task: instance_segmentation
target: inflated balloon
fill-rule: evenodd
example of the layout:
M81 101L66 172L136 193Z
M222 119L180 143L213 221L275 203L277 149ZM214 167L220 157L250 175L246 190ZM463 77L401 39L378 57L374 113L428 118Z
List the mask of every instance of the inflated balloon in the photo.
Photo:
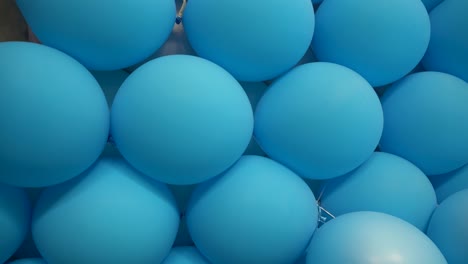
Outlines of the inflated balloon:
M408 223L398 218L386 214L374 212L356 212L343 215L327 223L318 230L313 237L308 251L307 264L353 263L367 264L382 263L402 264L411 263L442 264L447 264L446 260L435 244L422 232Z
M468 163L468 123L464 121L468 119L468 84L459 78L441 72L423 72L410 75L393 85L385 94L382 99L382 104L384 112L385 125L380 145L382 151L395 154L408 160L420 168L427 175L434 175L446 173L455 170Z
M12 262L7 263L9 264L48 264L43 259L39 258L27 258L23 259L19 259Z
M135 170L120 158L102 158L89 170L81 176L65 183L51 187L43 191L39 199L33 215L32 231L35 242L41 254L48 264L79 263L95 264L110 263L134 263L149 264L160 263L169 253L177 232L179 221L179 215L174 198L169 189L163 184L148 178Z
M213 263L233 264L244 263L293 263L304 251L317 225L318 213L314 195L304 181L294 173L280 164L267 158L258 156L243 156L238 162L222 175L199 185L193 194L187 212L188 227L197 248Z
M352 70L336 64L319 62L302 65L294 69L276 81L267 91L258 104L255 115L255 134L257 141L264 151L273 159L287 166L303 177L314 179L325 179L340 176L356 168L370 157L379 141L383 125L383 115L379 100L373 89L366 80Z
M164 264L209 264L208 260L199 252L197 248L193 247L176 247L171 250L171 251L167 258L161 263Z
M457 170L441 175L437 175L430 178L431 181L435 189L437 197L439 202L441 202L453 194L464 189L468 189L468 165L466 165L461 168Z
M76 176L85 170L98 158L108 138L109 126L109 112L104 95L97 82L87 70L75 60L61 52L42 45L24 42L5 42L0 44L0 123L2 127L0 131L0 182L23 187L38 187L59 183Z
M467 249L468 241L468 230L467 226L468 220L468 189L465 189L452 195L443 201L435 211L430 222L427 233L432 240L437 245L444 255L449 263L465 263L468 259L468 253Z
M130 75L119 90L113 103L111 119L111 133L120 152L135 168L156 179L171 184L193 184L206 180L219 174L236 162L245 150L251 138L253 129L253 116L249 99L239 83L225 70L213 63L198 57L183 55L171 55L153 60L142 66Z
M429 12L445 0L422 0L422 2L426 8L428 12Z
M430 14L431 28L431 37L428 49L422 62L424 66L427 70L445 72L456 76L468 82L468 19L466 19L466 10L468 10L468 1L458 0L446 0L432 10Z
M144 60L162 46L171 32L175 19L175 2L171 0L142 0L132 1L130 7L128 2L123 2L108 0L103 1L85 0L73 2L58 0L46 0L40 1L18 0L17 4L29 25L42 43L65 52L78 60L88 68L94 70L115 70L127 67Z
M381 1L369 0L353 1L327 0L322 3L316 12L316 31L313 39L312 46L319 61L334 62L348 67L359 73L373 86L381 86L396 81L411 71L421 60L428 46L430 37L430 23L428 14L421 0L403 0Z
M321 206L336 216L342 215L347 213L361 211L373 211L385 213L398 217L412 224L421 230L426 230L428 222L437 204L436 194L429 180L423 172L411 163L397 156L391 154L380 152L375 152L364 164L357 169L346 175L326 182L321 200Z
M314 30L314 10L310 0L278 0L274 1L262 0L253 1L247 0L228 1L199 0L188 2L184 17L184 23L187 36L197 54L202 57L212 61L226 69L238 80L252 82L269 80L285 72L294 66L303 56L311 42Z
M22 243L29 229L31 212L30 214L31 206L28 197L25 191L21 189L0 183L0 263L3 263L10 258Z
M110 108L112 105L112 103L119 88L129 75L128 73L122 70L118 70L116 71L93 71L91 72L98 82L102 89L106 98L106 100Z

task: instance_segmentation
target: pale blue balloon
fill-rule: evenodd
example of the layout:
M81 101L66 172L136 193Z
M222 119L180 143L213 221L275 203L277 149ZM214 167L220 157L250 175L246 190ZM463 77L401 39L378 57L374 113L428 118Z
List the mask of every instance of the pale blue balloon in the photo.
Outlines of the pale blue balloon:
M427 175L434 175L446 173L459 168L468 163L468 123L464 121L468 119L468 84L455 76L438 72L423 72L410 75L398 82L388 89L382 99L385 124L380 146L380 150L403 157L417 166Z
M255 115L255 136L259 144L269 157L287 166L301 176L313 179L325 179L340 176L356 168L371 156L379 141L383 127L383 115L379 100L373 89L366 80L352 70L336 64L319 62L307 64L297 67L271 85L258 104Z
M149 264L160 263L169 253L176 236L179 223L179 214L175 200L169 189L163 184L146 177L129 166L122 158L101 158L93 167L81 176L65 183L51 187L43 191L34 212L32 226L33 237L40 252L48 264L74 264L133 263Z
M219 174L236 162L245 150L251 138L253 129L253 116L249 99L239 83L227 72L216 64L201 58L185 55L171 55L153 60L142 66L130 75L119 90L113 103L111 119L111 133L120 152L135 168L156 179L171 184L194 184L206 180Z
M424 66L427 70L445 72L456 76L468 82L468 20L466 17L466 10L468 10L468 1L462 0L446 0L432 10L430 14L431 28L431 37L429 46L422 62Z
M314 235L311 242L307 257L307 264L327 264L350 263L369 264L380 263L403 264L415 263L436 264L447 264L446 260L435 244L422 232L410 224L398 218L382 213L364 211L346 214L335 219L327 223L319 229Z
M443 201L450 196L455 193L464 189L468 189L468 165L466 165L461 168L457 170L441 175L437 175L430 178L431 181L435 189L436 193L439 203Z
M37 1L17 0L16 2L26 20L39 40L46 45L62 50L82 63L88 68L94 70L115 70L127 67L144 60L161 47L168 37L174 24L176 15L175 4L174 0L140 0L130 2L107 0L82 0L78 1L46 0Z
M106 98L106 100L110 108L117 92L120 87L129 75L130 74L122 70L117 70L115 71L93 71L91 72L98 82L102 89Z
M184 16L184 25L189 41L198 55L214 62L226 69L238 80L252 82L269 80L285 72L294 66L302 57L309 47L314 31L314 11L311 0L277 0L273 1L265 0L252 1L248 0L225 1L211 0L188 1Z
M397 156L391 154L380 152L375 152L366 162L357 169L344 176L325 182L323 194L321 200L321 206L336 216L342 215L347 213L361 211L373 211L385 213L398 217L412 224L421 230L425 231L430 218L437 205L437 201L435 191L426 175L418 168L411 163Z
M443 201L435 211L430 222L427 234L439 248L449 263L453 264L464 263L468 260L468 249L467 251L468 239L468 189L465 189L452 195Z
M99 156L107 140L109 131L109 112L104 95L97 82L86 68L70 57L59 51L42 45L24 42L2 42L0 46L0 158L0 182L23 187L42 187L66 181L76 176L88 168Z
M31 206L27 195L25 191L21 189L0 183L0 263L3 263L9 259L21 245L29 229L31 213Z
M193 247L174 247L168 256L161 264L209 264L208 260L199 252L197 248Z
M430 25L429 16L421 0L397 0L385 1L365 0L355 1L327 0L322 3L316 13L316 31L313 38L312 45L318 60L336 63L351 68L360 74L373 86L383 86L399 79L411 71L421 60L429 44L430 34Z
M45 262L46 261L40 258L23 258L25 259L20 259L7 263L10 264L49 264Z
M311 237L317 225L318 210L313 193L302 179L290 170L278 163L265 157L255 156L243 156L236 164L223 174L199 185L193 194L187 212L188 227L197 248L213 263L233 264L246 263L292 263L299 258L306 248Z

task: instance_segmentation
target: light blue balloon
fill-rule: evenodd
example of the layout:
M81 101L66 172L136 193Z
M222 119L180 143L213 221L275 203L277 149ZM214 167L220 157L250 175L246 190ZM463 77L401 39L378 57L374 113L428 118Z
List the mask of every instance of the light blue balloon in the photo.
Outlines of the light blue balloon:
M174 0L140 0L130 2L107 0L82 0L73 2L58 0L43 0L39 1L17 0L18 6L32 30L41 42L48 46L56 48L74 57L88 68L94 70L115 70L127 67L144 60L163 45L169 35L174 24L176 13Z
M251 1L247 0L226 1L210 0L188 1L184 17L184 25L189 40L198 55L212 61L226 69L238 80L252 82L269 80L285 72L294 66L302 57L309 47L314 31L314 12L311 0L278 0L274 1L264 0Z
M443 201L450 196L455 193L464 189L468 189L468 165L466 165L461 168L457 170L441 175L437 175L430 178L431 181L435 189L436 193L439 203Z
M201 58L185 55L173 55L159 58L145 64L130 75L119 90L114 101L111 118L111 133L120 152L135 168L156 179L171 184L194 184L206 180L219 174L236 162L245 150L251 138L253 129L253 116L249 99L239 83L225 70L213 63Z
M149 264L160 263L169 253L177 232L179 221L179 215L174 198L169 189L163 184L146 177L132 168L123 159L110 157L101 159L89 170L81 176L65 183L51 187L43 191L35 209L33 217L32 230L34 240L41 254L48 264L77 264L130 263Z
M0 183L0 263L3 263L10 258L19 247L23 241L29 229L31 213L30 214L31 206L27 195L24 190L11 186Z
M346 175L329 181L325 183L323 195L321 199L321 206L336 216L342 215L347 213L361 211L373 211L385 213L398 217L412 224L421 230L425 231L429 220L437 204L436 194L429 180L425 174L413 164L397 156L391 154L380 152L375 152L366 162L357 169Z
M384 263L399 264L419 263L432 264L447 264L447 262L442 254L434 243L422 232L410 224L398 218L386 214L374 212L356 212L341 216L327 223L316 231L312 239L308 253L307 260L307 264L355 263L364 264Z
M23 259L19 259L12 262L9 262L9 264L48 264L43 259L39 258L27 258Z
M429 12L436 7L445 0L422 0L422 2L426 8L428 12Z
M467 248L468 242L468 230L467 226L468 220L468 189L463 190L458 192L445 199L435 211L430 222L427 233L432 240L439 248L449 263L453 264L464 263L468 260L468 252Z
M199 185L193 194L187 212L187 221L190 233L198 249L213 263L233 264L246 263L293 263L304 251L317 225L318 210L315 201L315 197L307 185L299 176L280 164L267 158L258 156L243 156L236 164L223 174Z
M464 121L468 119L468 84L459 78L444 73L434 72L423 72L410 75L398 82L388 89L382 99L384 114L385 124L380 146L381 151L392 153L408 160L420 168L427 175L434 175L446 173L459 168L468 163L468 123Z
M194 247L176 247L171 250L171 251L169 255L162 263L163 264L209 264L208 260Z
M116 71L93 71L91 72L98 82L102 89L106 98L106 100L110 108L117 92L120 87L129 75L128 73L122 70L118 70Z
M102 91L93 76L78 62L61 52L42 45L24 42L5 42L0 44L0 156L0 182L23 187L39 187L60 183L76 176L88 168L99 156L107 140L109 131L109 111Z
M445 72L456 76L468 82L468 19L466 19L466 10L468 10L468 1L460 0L446 0L432 10L430 14L431 28L431 37L428 49L422 62L425 68L432 71L436 71Z
M257 141L264 151L273 159L287 166L301 176L313 179L325 179L340 176L356 168L370 157L379 141L383 125L383 115L379 100L373 89L366 80L350 69L336 64L319 62L302 65L294 69L271 85L258 104L255 115L255 134Z
M399 79L411 71L421 60L428 46L430 37L430 25L429 16L421 0L401 0L383 1L367 0L355 1L327 0L322 3L316 13L316 31L313 39L312 46L319 61L333 62L351 68L363 76L373 86L383 86Z

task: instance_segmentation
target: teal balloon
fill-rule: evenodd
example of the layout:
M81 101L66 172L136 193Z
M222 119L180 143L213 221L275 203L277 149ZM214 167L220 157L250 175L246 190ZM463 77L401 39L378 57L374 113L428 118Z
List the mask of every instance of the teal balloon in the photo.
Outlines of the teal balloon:
M9 259L15 252L18 249L25 238L30 226L31 206L26 192L22 189L0 183L0 263L3 263Z
M443 201L435 211L430 222L427 234L439 248L449 263L465 263L468 259L468 252L467 248L468 242L468 230L467 226L468 220L468 189L465 189L452 195Z
M468 83L454 76L438 72L422 72L407 76L387 90L382 99L382 105L384 112L385 125L380 145L382 151L391 153L407 159L418 167L429 176L447 173L468 164L468 123L464 121L468 119Z
M88 68L94 70L115 70L124 68L142 61L162 46L168 37L174 24L176 13L174 0L142 0L134 1L130 4L126 2L107 0L102 1L84 0L73 2L57 0L44 0L40 1L18 0L17 4L28 24L41 42L48 46L56 48L74 57Z
M316 29L312 43L315 54L319 61L333 62L350 68L362 75L372 86L382 86L394 82L409 73L422 59L429 44L431 29L429 16L421 0L399 0L385 1L365 0L355 1L327 0L322 3L316 13Z
M293 263L304 252L317 225L318 210L313 193L302 179L286 167L268 158L257 156L243 156L238 162L223 174L199 185L192 195L187 212L187 221L190 233L198 249L213 263L233 264L246 263Z
M289 70L300 60L309 47L314 31L314 10L311 0L278 0L274 1L262 0L253 1L247 0L228 1L206 0L188 1L184 16L184 25L188 39L194 49L199 56L214 62L227 70L239 81L257 82L271 79Z
M106 98L109 108L111 107L116 94L119 88L129 75L128 73L122 70L117 70L115 71L93 71L91 72L98 82L102 89Z
M169 253L176 236L179 223L179 214L175 200L169 189L163 184L148 178L135 170L120 158L101 158L93 167L79 177L65 183L47 188L41 195L34 211L32 226L33 237L40 252L48 264L72 264L135 263L148 264L161 263Z
M26 258L24 259L20 259L7 263L10 264L49 264L45 262L46 261L40 258Z
M0 125L0 182L22 187L39 187L51 185L66 181L80 174L95 162L103 149L108 137L109 129L109 111L102 91L93 76L77 61L57 50L38 44L23 42L2 42L0 46Z
M431 181L435 189L436 193L439 203L440 203L453 194L464 189L468 189L468 165L466 165L461 168L457 170L441 175L437 175L430 178Z
M336 64L319 62L307 64L297 67L273 83L263 96L258 104L255 114L255 136L259 144L269 157L285 165L301 176L312 179L327 179L340 176L356 168L371 156L380 139L383 126L383 118L382 109L378 98L373 89L367 81L355 72L343 66Z
M324 183L324 189L320 205L335 216L343 215L347 213L361 211L373 211L385 213L398 217L412 224L421 230L425 231L430 218L437 205L436 194L428 178L421 170L411 163L397 156L391 154L380 152L375 152L365 163L355 170L344 176L330 180Z
M308 253L306 264L352 263L368 264L381 263L404 264L411 263L440 264L447 264L447 262L442 254L435 244L422 232L410 224L398 218L386 214L374 212L367 212L363 211L343 215L327 223L317 230L312 239Z
M193 247L174 247L168 256L161 264L209 264L208 260L199 252L197 248Z
M185 55L171 55L153 60L142 66L130 75L119 90L113 104L111 118L111 133L120 152L136 169L162 182L179 185L199 183L217 175L227 169L237 161L245 150L251 138L253 129L253 115L249 99L239 83L227 72L216 64L201 58Z
M430 15L431 29L431 36L429 46L422 62L425 68L428 70L448 73L456 76L468 82L468 48L468 19L466 19L466 10L468 10L468 1L460 0L445 0L431 11Z

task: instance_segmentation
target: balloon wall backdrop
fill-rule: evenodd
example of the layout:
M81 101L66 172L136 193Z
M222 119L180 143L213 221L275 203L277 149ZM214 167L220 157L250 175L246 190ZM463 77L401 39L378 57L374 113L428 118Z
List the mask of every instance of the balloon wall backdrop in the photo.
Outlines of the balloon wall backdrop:
M0 264L378 264L468 264L468 27L468 0L368 0L352 1L330 0L157 0L114 1L110 0L15 0L27 24L30 42L0 41Z

